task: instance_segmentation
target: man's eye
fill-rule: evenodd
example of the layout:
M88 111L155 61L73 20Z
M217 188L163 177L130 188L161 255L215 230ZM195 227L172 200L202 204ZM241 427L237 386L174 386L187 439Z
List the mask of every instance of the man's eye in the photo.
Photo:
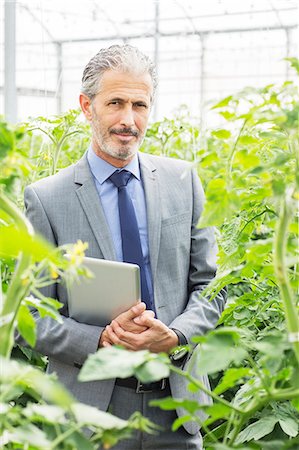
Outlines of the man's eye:
M112 101L108 104L112 105L116 105L120 104L120 102L116 100L114 101Z
M146 104L142 103L136 103L135 106L139 108L143 108L147 109L148 107Z

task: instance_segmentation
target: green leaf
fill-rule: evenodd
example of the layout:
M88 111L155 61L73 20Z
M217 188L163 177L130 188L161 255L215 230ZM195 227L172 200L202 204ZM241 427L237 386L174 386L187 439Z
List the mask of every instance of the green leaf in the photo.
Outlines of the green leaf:
M192 420L192 416L188 415L185 415L185 416L178 417L173 423L171 428L173 432L177 431L183 424L191 420Z
M89 355L80 372L79 377L80 381L102 380L114 378L125 378L134 375L135 369L146 361L150 353L146 350L133 352L134 351L128 351L114 346L112 347L100 349L96 354Z
M289 436L294 437L298 435L298 426L299 428L298 421L291 417L286 417L284 418L279 419L279 423L283 431Z
M222 328L209 333L205 338L197 354L197 374L211 374L225 369L233 362L236 364L240 364L247 354L247 352L243 347L239 345L240 337L237 331ZM196 342L196 338L192 340ZM214 358L210 358L212 354Z
M31 296L24 298L23 303L26 305L36 308L42 318L46 316L47 316L51 317L57 321L62 324L63 320L61 316L57 310L61 308L63 304L54 299L48 297L44 297L41 299Z
M54 251L54 247L44 239L38 236L33 236L22 230L20 230L13 226L3 227L2 226L0 236L0 256L4 257L17 258L20 252L22 252L31 256L35 262L40 261L45 258L48 258L54 262L59 261L57 255Z
M34 347L36 342L36 324L34 319L32 315L27 307L21 304L18 311L17 316L17 326L19 331L22 336L28 343L31 347Z
M230 407L220 403L214 403L214 404L207 406L203 408L205 412L209 415L208 419L205 422L206 425L209 425L219 419L227 418L232 412L232 410Z
M178 408L182 408L186 410L188 412L192 414L194 414L200 407L199 403L195 401L191 400L183 399L176 399L171 397L167 397L160 400L153 400L148 403L152 406L157 406L163 410L174 410Z
M285 60L290 62L292 67L296 70L299 75L299 59L294 57L288 57L290 58L285 58Z
M218 113L225 118L225 119L229 121L229 120L233 120L236 119L236 114L229 111L222 111Z
M70 449L95 450L95 443L90 441L83 433L79 432L73 432L69 437L68 435L64 441L64 448Z
M205 203L204 210L199 222L198 227L201 228L208 226L221 226L227 216L229 216L231 206L229 199L229 194L227 188L226 181L221 178L215 178L210 181L207 186L206 191L206 196L207 202Z
M25 444L28 444L34 448L42 449L51 448L51 442L47 438L46 434L41 430L37 427L32 424L28 424L24 424L18 427L14 428L12 432L10 432L10 442Z
M251 135L241 135L238 141L239 145L245 145L245 146L259 143L259 139L258 139Z
M267 416L262 418L251 424L242 431L238 436L236 440L236 445L241 443L246 442L253 440L258 440L267 435L273 431L275 424L279 421L276 417L272 415Z
M231 132L228 130L224 129L221 129L213 131L212 132L211 134L218 139L229 139L231 136Z
M222 394L224 392L228 389L235 386L237 381L241 381L244 377L248 376L252 373L250 369L245 367L240 367L242 368L233 368L227 369L219 384L218 384L214 390L214 393L218 395Z
M141 382L146 383L147 383L160 380L163 378L168 378L169 376L170 371L169 366L165 365L165 363L157 360L153 360L153 361L146 362L146 363L139 367L135 370L135 375Z
M45 400L68 409L73 401L71 396L63 386L52 376L51 377L43 372L29 365L13 360L8 360L0 356L0 365L1 369L0 374L0 384L10 384L18 389L34 391L40 395Z
M23 410L23 414L27 417L31 419L31 421L36 421L57 424L55 423L63 424L67 422L64 409L60 407L53 405L31 404L29 403Z
M233 96L231 95L227 97L222 100L212 107L211 109L214 109L221 108L228 105L233 98Z
M125 429L128 425L128 421L121 419L103 411L99 410L98 408L94 407L81 403L76 403L72 405L72 411L75 416L77 422L83 425L93 425L105 429Z
M253 348L254 348L260 352L270 356L271 357L275 356L274 357L278 358L283 353L286 348L287 344L285 341L285 336L280 333L268 333L268 334L252 344Z
M294 399L291 401L292 406L299 412L299 397Z
M13 131L9 130L9 129L6 123L2 122L0 122L0 160L1 160L6 156L9 151L14 149L15 145L15 139Z

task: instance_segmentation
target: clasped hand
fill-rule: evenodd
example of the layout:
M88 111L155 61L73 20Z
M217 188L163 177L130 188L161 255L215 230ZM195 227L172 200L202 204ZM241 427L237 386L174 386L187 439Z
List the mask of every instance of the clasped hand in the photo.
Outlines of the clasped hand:
M120 345L129 350L142 350L147 349L154 353L163 352L168 352L178 345L178 339L174 331L169 328L159 320L155 318L154 312L146 309L145 303L141 302L126 311L120 314L104 329L100 339L100 347L107 347L113 345Z

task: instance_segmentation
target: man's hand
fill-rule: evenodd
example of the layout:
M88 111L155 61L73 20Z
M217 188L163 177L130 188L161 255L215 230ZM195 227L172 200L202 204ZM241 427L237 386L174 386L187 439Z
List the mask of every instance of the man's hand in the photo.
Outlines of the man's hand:
M169 352L170 350L178 345L178 338L175 332L169 328L159 320L146 314L142 314L132 319L134 323L144 328L144 330L138 333L135 333L125 329L118 321L117 318L111 322L112 323L105 328L105 333L110 343L118 345L121 345L129 350L140 350L147 349L154 353L163 352Z
M154 318L154 312L150 310L146 310L146 306L144 302L140 302L132 307L127 311L120 314L114 319L119 325L123 329L129 332L136 334L140 333L146 330L147 326L141 322L138 322L137 318L139 320L143 317ZM108 331L106 327L102 333L100 339L99 343L99 347L106 347L115 343L109 339Z

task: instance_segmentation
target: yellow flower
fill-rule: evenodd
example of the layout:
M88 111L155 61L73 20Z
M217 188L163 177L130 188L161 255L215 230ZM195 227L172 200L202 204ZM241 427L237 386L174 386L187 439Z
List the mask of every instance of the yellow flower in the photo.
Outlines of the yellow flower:
M27 276L23 278L22 277L21 282L22 286L27 286L29 284L30 280L28 276Z
M83 243L81 240L78 240L74 246L74 254L78 255L79 256L84 256L84 253L85 251L88 247L88 243L86 242Z
M50 155L48 153L44 153L43 156L43 158L45 161L49 161L50 159Z
M85 255L85 251L88 247L88 243L86 242L83 243L81 240L78 240L73 246L72 250L69 252L70 260L71 264L81 264Z
M57 279L59 275L58 275L57 271L53 268L51 266L50 270L50 274L52 279Z
M299 200L299 191L295 191L293 194L293 197L295 200Z

